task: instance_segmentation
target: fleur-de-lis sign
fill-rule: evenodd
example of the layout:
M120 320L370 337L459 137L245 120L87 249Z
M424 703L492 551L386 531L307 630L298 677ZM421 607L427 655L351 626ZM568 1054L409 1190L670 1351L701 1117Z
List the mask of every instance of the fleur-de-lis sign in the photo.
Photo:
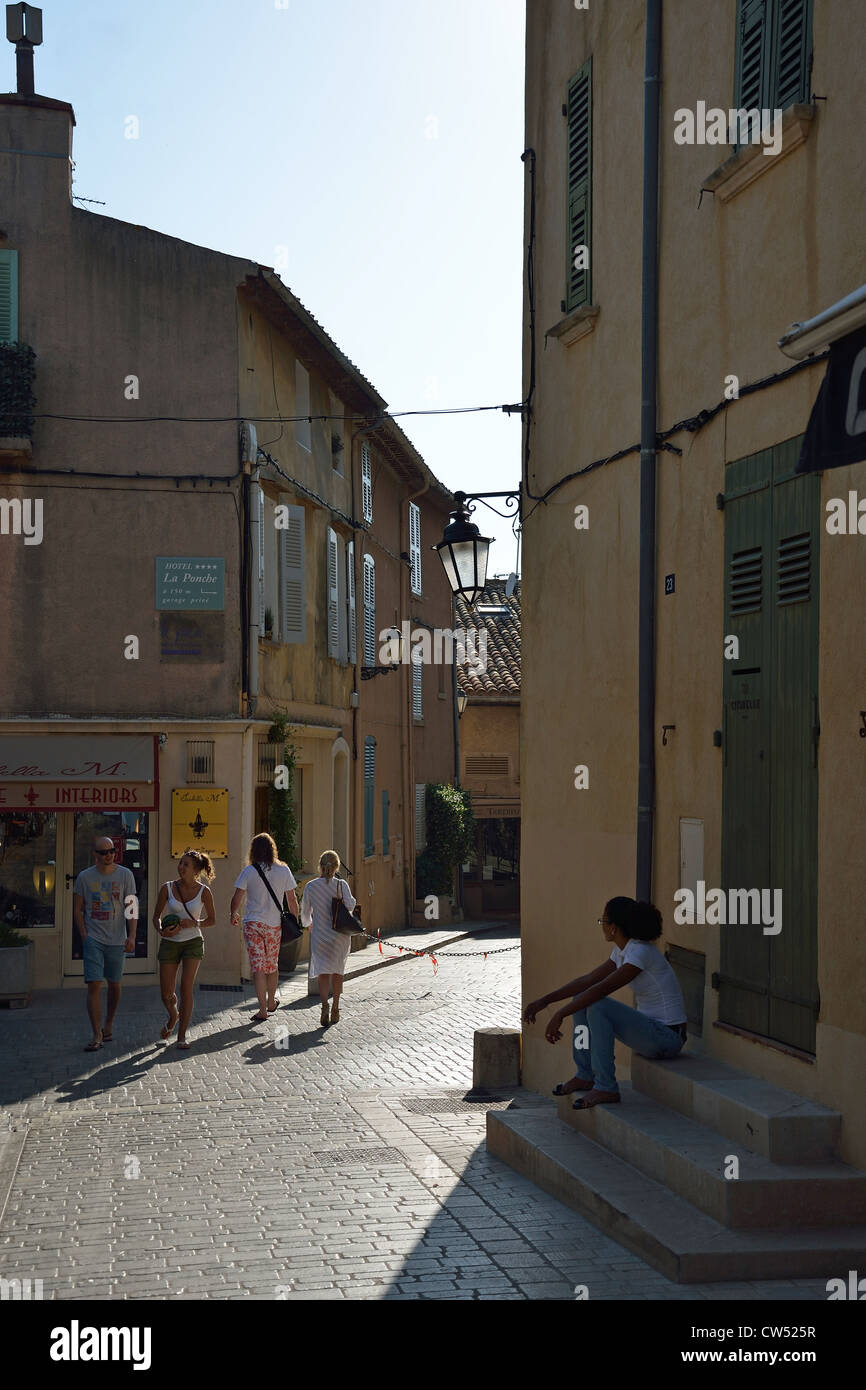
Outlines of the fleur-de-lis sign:
M193 832L194 837L199 839L203 838L209 823L203 821L199 810L194 821L189 823L189 827Z

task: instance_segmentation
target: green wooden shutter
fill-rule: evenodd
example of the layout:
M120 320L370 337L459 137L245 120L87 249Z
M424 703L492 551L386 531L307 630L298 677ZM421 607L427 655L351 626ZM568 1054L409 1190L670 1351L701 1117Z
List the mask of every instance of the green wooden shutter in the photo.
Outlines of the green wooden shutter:
M18 342L18 252L14 250L0 250L0 342Z
M772 25L771 0L739 0L735 76L734 106L739 109L764 109L770 107L770 50Z
M592 58L569 81L566 111L567 121L567 145L566 308L568 312L591 302L591 187L592 165ZM587 269L575 269L575 247L586 246L589 252Z
M793 103L809 101L811 82L812 32L812 0L776 0L772 52L772 74L769 106L784 110Z
M365 857L371 856L375 853L374 830L374 812L375 804L374 800L375 782L375 746L376 742L374 736L366 736L364 744L364 850Z

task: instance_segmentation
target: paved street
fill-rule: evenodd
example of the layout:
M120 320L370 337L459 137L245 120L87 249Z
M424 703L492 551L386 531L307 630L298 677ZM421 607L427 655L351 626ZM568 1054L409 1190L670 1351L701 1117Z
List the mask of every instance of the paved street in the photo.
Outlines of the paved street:
M0 1162L27 1132L0 1233L0 1277L42 1278L44 1298L471 1299L573 1299L575 1284L587 1285L590 1299L826 1298L825 1280L686 1286L673 1284L484 1151L485 1104L462 1099L471 1085L473 1029L518 1024L519 952L460 960L460 954L516 944L516 930L510 927L453 945L435 975L428 960L408 960L351 981L339 1025L324 1033L302 974L282 988L283 1006L265 1025L251 1027L252 993L203 989L198 995L190 1053L156 1041L164 1014L150 989L127 989L110 1046L88 1057L83 994L73 991L43 993L28 1010L0 1012L0 1045L7 1062L0 1087Z

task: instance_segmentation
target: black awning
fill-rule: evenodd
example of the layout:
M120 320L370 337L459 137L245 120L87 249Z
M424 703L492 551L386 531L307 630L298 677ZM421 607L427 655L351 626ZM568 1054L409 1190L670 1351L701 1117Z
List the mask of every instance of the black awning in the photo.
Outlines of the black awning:
M866 326L831 344L826 372L813 407L804 438L796 473L806 473L839 467L866 459Z

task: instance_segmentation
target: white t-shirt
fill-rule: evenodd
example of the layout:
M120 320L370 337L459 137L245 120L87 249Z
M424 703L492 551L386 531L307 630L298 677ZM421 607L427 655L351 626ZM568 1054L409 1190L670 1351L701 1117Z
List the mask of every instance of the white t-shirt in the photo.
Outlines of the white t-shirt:
M267 890L256 867L249 863L242 871L235 883L234 888L246 890L243 921L259 921L271 926L280 926L280 912ZM278 903L282 903L283 895L295 889L296 881L289 867L279 860L270 866L264 864L260 866L268 880Z
M680 985L670 964L655 946L647 942L631 938L623 949L614 946L609 957L618 968L624 964L630 964L638 968L640 972L629 985L635 995L637 1009L656 1021L670 1025L675 1025L686 1021L686 1010Z

